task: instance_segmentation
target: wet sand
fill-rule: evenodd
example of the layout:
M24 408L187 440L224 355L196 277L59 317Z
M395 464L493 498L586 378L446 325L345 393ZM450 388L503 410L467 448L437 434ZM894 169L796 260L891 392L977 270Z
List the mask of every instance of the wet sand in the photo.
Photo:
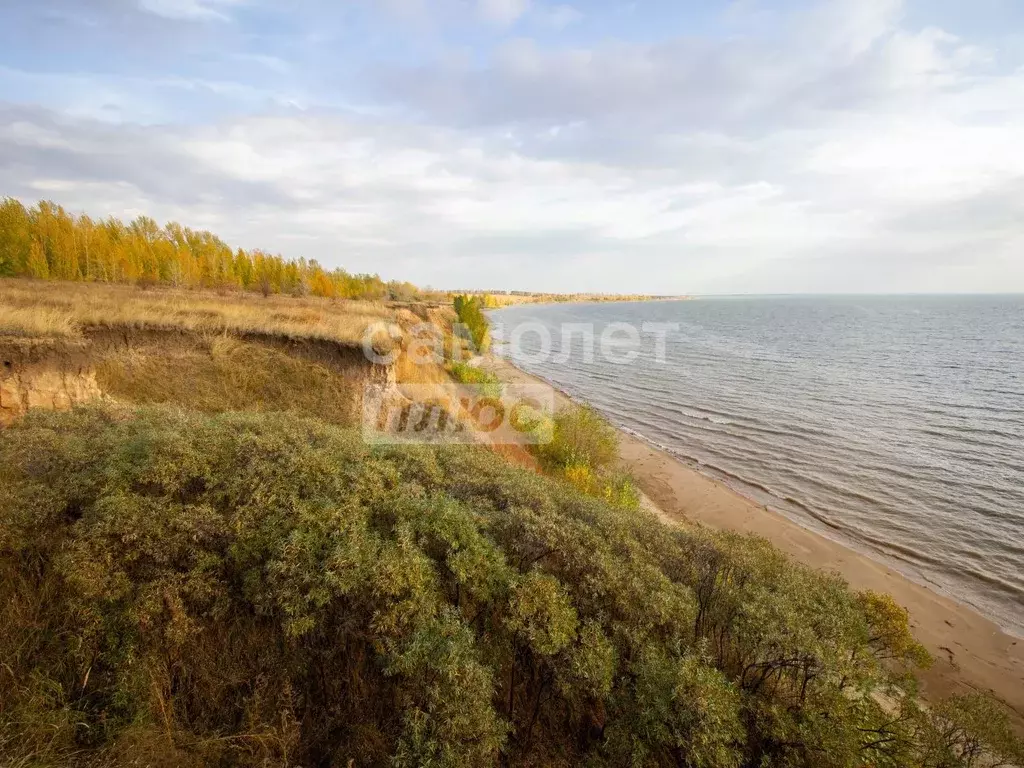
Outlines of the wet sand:
M630 472L647 498L646 502L664 521L697 522L713 528L759 535L801 563L840 573L854 589L887 592L910 611L914 633L936 659L932 668L919 675L925 698L941 698L952 693L989 692L1004 702L1016 715L1016 728L1024 735L1024 641L1011 636L976 611L911 580L891 568L804 527L744 497L721 482L707 476L636 437L624 432L620 433L620 458L623 468ZM483 364L506 382L533 382L540 381L501 358L491 357ZM557 393L557 407L564 407L571 402L563 393Z

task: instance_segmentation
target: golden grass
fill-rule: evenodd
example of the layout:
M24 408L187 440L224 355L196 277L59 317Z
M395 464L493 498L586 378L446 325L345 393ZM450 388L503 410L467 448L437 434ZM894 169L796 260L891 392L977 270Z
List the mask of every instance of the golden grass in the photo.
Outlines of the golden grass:
M297 298L241 293L219 293L158 288L145 290L132 286L71 283L55 283L8 279L0 281L0 335L51 338L73 338L85 331L108 328L127 329L178 329L203 333L254 333L293 338L329 340L348 344L361 342L367 328L377 322L408 323L417 319L414 313L379 302L332 300L313 297Z
M410 339L419 324L432 324L450 337L454 313L451 307L424 303L388 303L258 295L116 285L0 280L0 337L79 340L96 331L183 331L187 333L164 344L153 340L111 351L98 347L93 362L100 390L117 400L142 404L172 404L209 413L238 410L298 412L340 425L354 424L361 383L327 366L299 357L257 337L327 340L345 344L361 343L370 325L396 326ZM418 385L421 396L429 384L441 390L452 382L443 366L431 360L414 359L410 350L402 349L396 361L397 382ZM374 345L380 352L388 348L387 335L374 334Z
M357 383L346 380L345 376L321 364L292 356L258 343L249 343L221 335L211 340L198 339L190 346L125 350L103 357L96 366L97 381L103 392L117 399L140 404L171 404L208 413L232 411L292 411L344 426L353 426L356 420Z
M73 338L79 335L79 329L70 313L43 307L28 307L6 306L0 303L0 336L11 336L37 338Z

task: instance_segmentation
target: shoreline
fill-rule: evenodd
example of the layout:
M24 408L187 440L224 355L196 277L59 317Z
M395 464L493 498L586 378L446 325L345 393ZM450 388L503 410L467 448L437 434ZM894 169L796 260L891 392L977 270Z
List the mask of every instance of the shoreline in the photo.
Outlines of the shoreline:
M493 307L484 307L483 312L494 312L506 309L526 306L577 305L627 303L642 303L672 301L689 301L697 298L689 295L667 296L621 296L609 294L589 297L582 295L574 295L570 298L563 299L557 298L526 298L522 301L513 301ZM469 296L477 296L486 295L507 298L508 294L487 294L473 293Z
M974 609L910 579L884 563L798 523L750 499L723 482L704 473L644 439L616 426L620 439L620 467L630 472L652 509L665 522L701 523L711 528L755 535L766 539L795 560L809 566L840 573L853 589L888 593L910 612L913 632L935 658L931 669L917 673L925 699L974 692L990 693L1009 707L1017 730L1024 734L1024 640L1016 638ZM554 388L558 409L575 402L570 396L542 378L523 371L506 358L491 353L483 364L505 383L540 383Z

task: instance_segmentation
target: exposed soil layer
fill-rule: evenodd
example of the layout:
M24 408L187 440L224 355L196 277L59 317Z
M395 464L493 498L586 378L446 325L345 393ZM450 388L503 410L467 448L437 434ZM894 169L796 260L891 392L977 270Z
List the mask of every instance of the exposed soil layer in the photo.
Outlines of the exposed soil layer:
M220 336L209 336L178 329L100 329L88 332L79 340L0 337L0 427L8 425L31 408L62 410L103 397L104 393L96 374L98 368L126 353L162 355L209 350ZM268 348L293 358L317 364L343 377L353 398L353 413L358 412L362 394L370 384L388 391L396 384L395 366L373 361L360 346L319 339L296 339L257 333L242 333L228 337L244 343Z
M0 426L6 426L32 408L42 408L54 410L66 410L77 404L102 397L90 356L90 351L88 342L72 342L41 340L1 339L0 344Z

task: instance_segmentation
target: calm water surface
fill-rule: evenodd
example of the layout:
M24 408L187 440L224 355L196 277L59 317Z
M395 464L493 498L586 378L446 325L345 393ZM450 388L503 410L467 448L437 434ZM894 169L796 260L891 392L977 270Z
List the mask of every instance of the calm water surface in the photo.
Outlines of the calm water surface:
M793 519L894 565L901 571L983 611L1015 634L1024 634L1024 297L928 297L728 298L665 302L523 306L494 312L498 339L527 322L550 330L553 354L544 357L540 333L520 332L518 353L508 348L514 362L602 410L615 423L659 445ZM637 344L620 334L615 353L638 352L635 362L625 366L603 360L598 346L593 356L579 334L563 345L563 324L594 324L597 338L609 323L677 323L680 329L667 335L665 362L657 362L654 335L643 335Z

